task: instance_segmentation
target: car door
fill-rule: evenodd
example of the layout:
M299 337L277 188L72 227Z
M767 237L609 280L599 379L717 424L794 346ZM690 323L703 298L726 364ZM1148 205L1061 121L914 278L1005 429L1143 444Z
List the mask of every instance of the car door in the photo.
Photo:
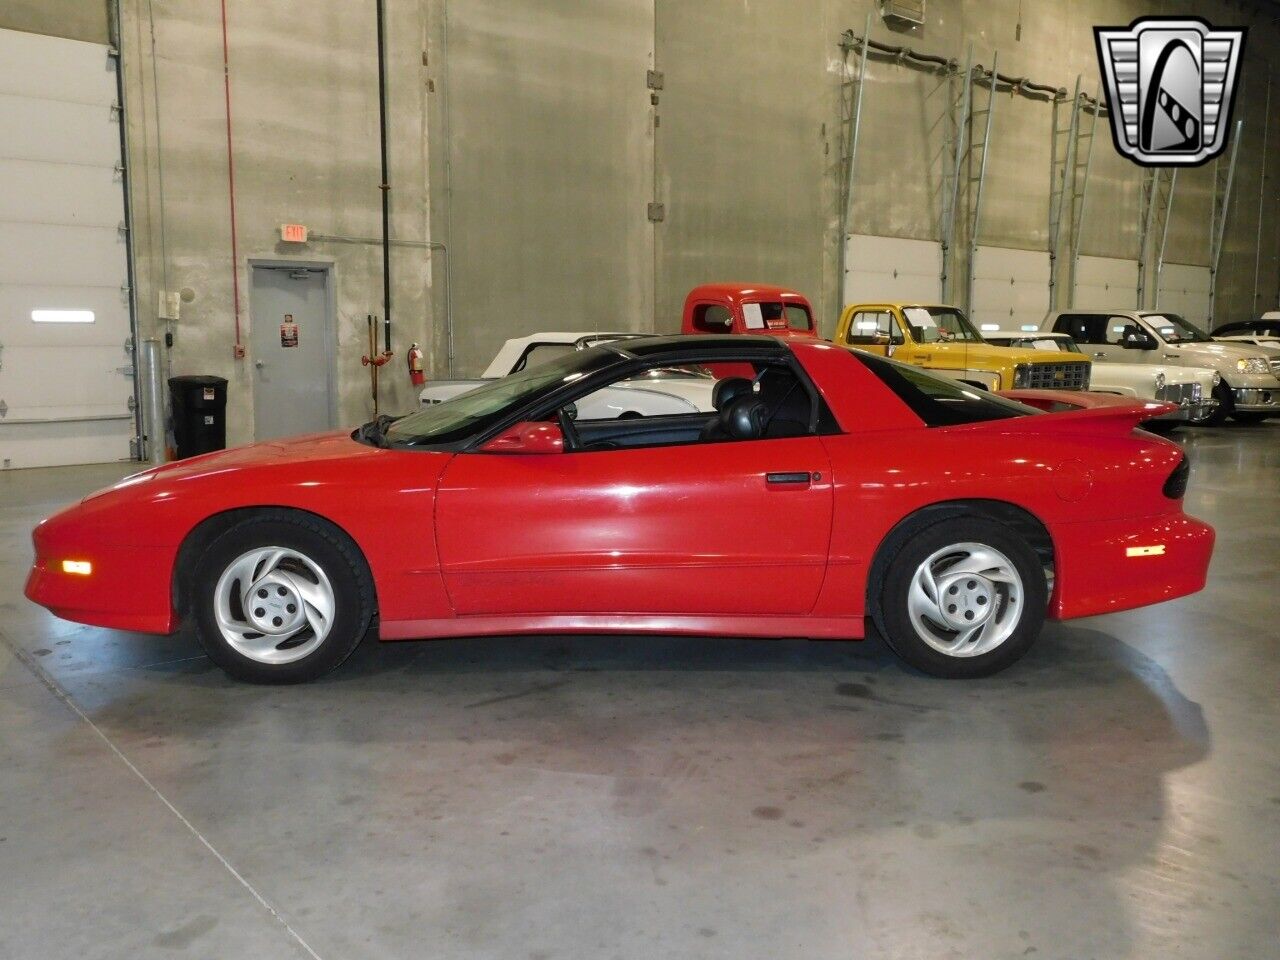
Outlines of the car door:
M880 356L892 356L897 348L903 344L903 336L892 310L887 307L873 307L865 309L860 309L852 314L844 339L846 344Z
M443 576L452 603L458 615L574 614L663 615L799 615L812 610L826 572L833 504L829 462L819 437L811 436L572 452L524 454L460 453L446 467L437 496L436 529Z

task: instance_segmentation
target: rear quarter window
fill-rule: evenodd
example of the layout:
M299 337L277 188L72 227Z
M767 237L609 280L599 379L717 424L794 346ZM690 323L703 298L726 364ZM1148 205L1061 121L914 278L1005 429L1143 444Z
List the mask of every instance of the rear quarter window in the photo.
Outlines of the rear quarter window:
M935 376L919 368L857 351L853 354L930 428L1005 419L1038 414L1036 409L954 381Z

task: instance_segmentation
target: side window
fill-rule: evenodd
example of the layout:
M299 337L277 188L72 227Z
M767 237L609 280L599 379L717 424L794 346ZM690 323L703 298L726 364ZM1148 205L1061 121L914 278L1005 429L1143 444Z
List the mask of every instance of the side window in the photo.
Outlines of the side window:
M728 332L732 325L732 314L728 308L720 304L698 304L694 309L692 324L695 331L706 333L718 334Z
M1082 314L1065 314L1060 316L1055 323L1054 332L1069 334L1077 343L1094 344L1102 344L1107 342L1105 338L1106 317Z
M859 311L852 316L845 341L850 344L858 345L885 344L890 342L901 343L901 337L898 333L892 315L889 311Z
M1125 334L1135 330L1141 330L1140 326L1131 317L1115 316L1107 317L1104 334L1106 344L1114 346L1122 345Z
M811 316L807 308L799 304L787 304L783 307L788 329L802 331L810 331L814 329Z

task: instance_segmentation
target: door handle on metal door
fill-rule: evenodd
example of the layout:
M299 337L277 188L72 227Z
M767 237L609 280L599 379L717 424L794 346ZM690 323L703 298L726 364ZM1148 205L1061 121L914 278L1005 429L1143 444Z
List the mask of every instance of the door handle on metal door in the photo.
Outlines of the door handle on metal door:
M255 360L255 368L261 369L265 367L265 362L262 360Z
M1105 358L1106 354L1102 351L1097 351L1092 354L1093 358L1100 359Z
M770 472L766 474L766 480L769 485L777 485L790 484L797 485L807 485L812 481L820 480L821 475L817 473L810 474L807 470L797 472Z

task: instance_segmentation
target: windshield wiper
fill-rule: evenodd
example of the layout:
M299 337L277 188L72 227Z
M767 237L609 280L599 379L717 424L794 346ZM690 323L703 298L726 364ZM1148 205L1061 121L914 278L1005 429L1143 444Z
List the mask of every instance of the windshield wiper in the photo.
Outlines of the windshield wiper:
M356 432L356 439L380 448L390 448L391 444L385 435L386 428L400 418L383 414L359 427Z

